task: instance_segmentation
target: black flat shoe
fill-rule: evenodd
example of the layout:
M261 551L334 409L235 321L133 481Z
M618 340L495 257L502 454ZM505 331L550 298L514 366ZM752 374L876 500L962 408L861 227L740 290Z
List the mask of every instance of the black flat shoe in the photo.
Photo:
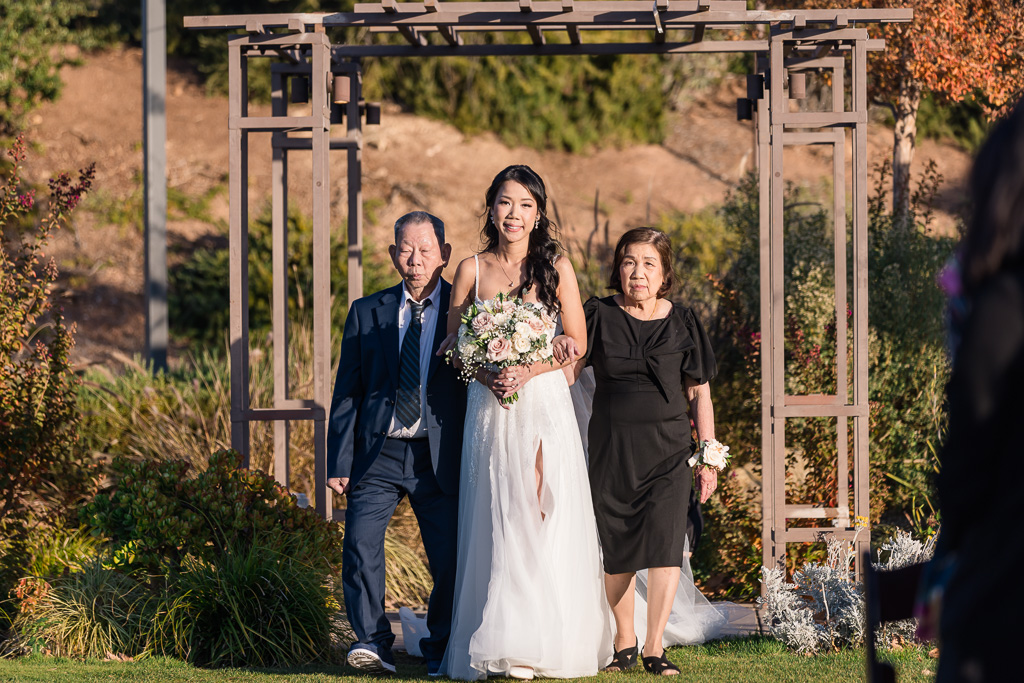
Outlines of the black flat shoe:
M637 665L638 647L638 640L636 645L615 652L612 661L602 670L608 672L619 672L629 670Z
M682 673L676 666L669 661L664 653L660 656L642 657L642 663L645 670L649 673L660 676L673 675L678 675Z

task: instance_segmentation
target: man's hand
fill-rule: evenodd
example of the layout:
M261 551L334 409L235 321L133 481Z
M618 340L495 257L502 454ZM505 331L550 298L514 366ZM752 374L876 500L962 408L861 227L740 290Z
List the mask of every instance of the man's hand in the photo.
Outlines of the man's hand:
M715 491L717 487L718 475L718 471L713 468L704 466L700 466L697 473L697 481L701 504L705 503Z
M348 477L340 478L335 477L327 479L327 486L340 495L347 495L349 488L349 483L350 479Z

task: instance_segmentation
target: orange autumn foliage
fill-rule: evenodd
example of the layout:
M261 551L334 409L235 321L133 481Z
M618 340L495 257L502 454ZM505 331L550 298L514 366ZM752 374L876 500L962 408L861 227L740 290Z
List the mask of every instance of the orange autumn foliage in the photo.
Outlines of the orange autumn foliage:
M1024 3L1019 0L819 0L769 0L768 5L774 8L912 8L915 20L909 24L868 24L871 37L886 39L886 50L871 54L868 61L869 99L891 108L895 119L893 161L893 214L905 215L909 202L909 175L916 133L916 118L922 94L928 92L942 100L955 102L974 97L990 118L995 118L1009 110L1024 91Z

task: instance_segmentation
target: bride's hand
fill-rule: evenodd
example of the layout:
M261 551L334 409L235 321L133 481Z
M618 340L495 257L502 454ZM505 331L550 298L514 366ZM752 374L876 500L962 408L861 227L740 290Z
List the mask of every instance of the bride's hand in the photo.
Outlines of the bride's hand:
M531 366L527 365L516 365L503 368L499 374L499 380L504 388L506 397L512 396L523 387L532 376Z
M552 344L554 360L559 364L574 360L579 356L579 348L574 338L565 334L556 336Z
M494 395L502 408L507 410L511 407L501 402L506 395L507 384L500 377L500 372L481 369L477 377L480 382Z

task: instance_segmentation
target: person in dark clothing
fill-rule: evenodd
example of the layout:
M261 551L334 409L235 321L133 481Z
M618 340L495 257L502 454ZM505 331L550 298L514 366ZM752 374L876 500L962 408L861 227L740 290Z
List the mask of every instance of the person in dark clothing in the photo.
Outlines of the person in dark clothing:
M1024 479L1024 434L1020 431L1024 412L1024 168L1024 100L996 126L975 160L970 181L974 210L960 251L961 289L967 313L957 337L952 376L948 386L949 432L942 454L938 485L942 526L933 567L947 567L939 624L940 654L938 682L1009 680L1016 666L1018 633L1014 626L1024 602L1015 587L1024 563L1024 545L1020 538L1020 487Z

